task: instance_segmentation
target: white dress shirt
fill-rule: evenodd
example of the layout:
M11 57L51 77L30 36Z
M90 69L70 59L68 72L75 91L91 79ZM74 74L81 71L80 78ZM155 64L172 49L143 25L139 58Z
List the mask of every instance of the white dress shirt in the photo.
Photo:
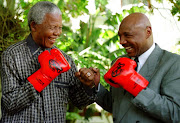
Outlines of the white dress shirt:
M155 47L155 43L153 43L153 44L148 50L138 57L139 62L138 65L137 72L139 72L142 67L150 55L154 49Z

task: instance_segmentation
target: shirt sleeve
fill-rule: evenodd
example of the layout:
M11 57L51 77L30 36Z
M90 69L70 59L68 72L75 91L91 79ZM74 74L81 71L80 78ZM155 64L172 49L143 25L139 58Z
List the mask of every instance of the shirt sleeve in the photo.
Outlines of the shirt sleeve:
M71 83L69 90L70 88L69 93L69 97L71 101L74 105L80 109L84 108L83 107L88 105L94 102L95 102L96 94L97 93L93 90L95 89L85 90L86 89L77 77L75 77L75 72L77 72L77 70L74 62L72 60L71 62L71 69L69 71L70 76L70 80L72 84Z
M9 53L5 52L2 55L2 83L2 104L3 108L9 112L10 113L14 113L19 111L30 105L32 101L36 98L37 98L37 93L36 91L30 83L26 80L22 80L18 75L17 69L16 68L16 64L14 59Z

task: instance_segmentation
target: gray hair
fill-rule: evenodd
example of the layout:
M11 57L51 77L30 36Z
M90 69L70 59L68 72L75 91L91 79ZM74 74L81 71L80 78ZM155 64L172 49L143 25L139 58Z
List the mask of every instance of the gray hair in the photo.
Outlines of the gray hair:
M61 15L62 14L59 8L54 4L48 1L42 1L37 3L33 6L32 6L30 10L29 9L28 18L28 24L31 31L30 24L30 23L34 21L36 24L42 24L43 20L44 20L44 16L48 13L57 13Z

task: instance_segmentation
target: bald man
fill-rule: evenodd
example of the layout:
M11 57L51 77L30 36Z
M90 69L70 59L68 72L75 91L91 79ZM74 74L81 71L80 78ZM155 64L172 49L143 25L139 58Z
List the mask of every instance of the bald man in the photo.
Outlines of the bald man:
M148 18L144 14L140 13L133 13L126 17L119 26L119 30L118 34L120 39L120 44L126 49L127 55L119 57L112 62L113 67L119 58L126 57L131 60L135 57L139 59L137 71L132 71L137 74L138 72L138 78L141 74L144 82L148 83L146 87L141 90L136 94L132 93L132 90L128 90L124 85L128 86L128 84L122 82L129 80L129 88L131 88L130 86L132 79L125 76L123 80L120 78L112 81L110 91L107 91L101 84L96 102L106 110L113 113L113 119L114 123L165 123L163 122L172 123L180 123L180 56L161 49L157 44L153 42L152 28ZM95 74L100 72L94 68L93 70L96 78L98 76ZM129 64L127 60L124 65ZM118 85L120 86L113 86Z

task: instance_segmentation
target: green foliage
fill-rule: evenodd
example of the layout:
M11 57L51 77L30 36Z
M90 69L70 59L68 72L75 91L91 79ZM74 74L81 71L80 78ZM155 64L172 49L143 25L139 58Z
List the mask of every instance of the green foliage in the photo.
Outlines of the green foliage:
M74 112L67 112L66 115L66 119L70 121L72 121L82 119L82 118L78 113Z
M95 6L96 12L93 14L89 14L92 12L87 9L88 0L48 0L57 4L59 8L60 8L62 12L63 22L63 32L57 41L55 45L67 53L72 57L79 68L86 67L96 67L100 69L101 77L101 83L109 90L109 85L104 80L103 76L111 66L111 61L115 59L117 56L125 54L125 50L120 47L118 36L117 34L119 25L125 15L135 12L141 12L145 13L146 11L143 5L139 7L135 6L127 10L125 10L120 14L117 13L112 15L111 10L107 9L106 6L108 2L107 0L95 0ZM9 45L25 38L28 33L27 16L30 7L40 0L32 0L28 2L24 2L24 0L19 0L16 9L15 4L11 4L11 7L6 7L1 4L0 11L0 25L2 25L2 31L0 31L0 45L1 43L0 51L4 51ZM66 116L68 122L73 121L77 119L81 119L78 109L69 104L68 109ZM79 29L72 29L72 25L71 18L77 19L83 15L88 15L84 18L89 17L87 22L80 20ZM88 109L87 115L85 116L86 120L91 115L93 111L92 109ZM23 10L20 14L19 10ZM100 22L102 24L97 24ZM23 21L20 19L24 19Z
M146 13L147 12L144 7L145 6L134 6L128 10L124 10L125 14L126 12L130 13L134 13L137 12Z
M109 85L104 81L103 76L110 67L111 65L111 61L115 59L117 56L125 54L125 50L120 47L118 36L117 34L119 25L122 20L124 16L130 13L139 12L145 13L146 11L145 6L134 6L128 10L124 10L120 13L112 14L111 10L107 9L106 6L109 2L106 0L95 0L95 7L96 11L94 14L90 14L92 10L87 10L88 0L48 0L58 5L62 12L63 22L63 33L56 42L56 46L68 53L72 57L79 68L86 67L96 67L100 69L101 77L101 83L109 90ZM1 27L0 36L0 53L6 49L10 45L25 38L28 33L27 15L30 8L34 4L39 1L45 1L43 0L29 0L29 2L24 2L24 0L18 0L20 1L13 0L0 0L0 23ZM81 116L78 114L79 110L71 104L68 104L68 111L66 117L68 122L73 122L77 119L81 119ZM180 16L178 16L180 13L180 0L168 0L174 5L171 11L173 16L177 15L180 20ZM71 18L77 19L83 15L87 15L85 18L89 17L87 22L80 20L79 24L80 28L76 30L72 29L72 25ZM90 106L85 117L88 121L89 116L95 111ZM3 5L4 1L8 2L7 7ZM17 2L17 7L15 7L15 1ZM162 0L158 0L156 1L163 2ZM21 10L21 12L18 11Z
M170 2L174 4L174 6L172 6L172 8L171 12L173 16L177 15L178 19L179 22L180 20L180 15L179 17L180 11L180 0L175 0L175 3L173 0L169 0Z
M70 20L70 19L68 15L71 15L72 17L76 17L85 13L88 13L88 9L87 11L86 6L88 3L88 1L86 0L69 0L63 1L65 0L59 0L59 2L57 4L61 10L62 12L62 16L63 20L67 21L66 22Z
M84 119L87 121L89 121L90 116L91 116L96 112L98 112L95 106L95 104L92 104L89 106L88 107L85 111L85 114Z
M103 76L111 66L111 61L115 59L117 56L125 54L125 50L120 47L119 42L118 35L117 35L119 24L122 20L126 14L136 12L146 12L144 6L138 7L135 6L128 10L124 10L122 14L118 14L112 15L111 11L106 8L107 0L96 0L95 3L96 9L96 13L94 14L89 14L85 5L86 4L82 4L81 8L77 8L82 12L78 13L67 9L70 9L66 7L65 8L62 6L74 6L70 4L78 5L77 4L73 3L77 1L65 2L59 1L58 5L59 5L63 14L63 18L65 22L63 26L63 33L56 43L56 46L68 53L74 60L78 68L88 67L95 67L100 69L100 72L101 76L100 81L102 85L109 89L109 84L107 84L104 80ZM80 28L74 31L71 27L71 23L69 23L70 19L68 14L72 14L71 16L75 18L84 14L90 15L89 16L89 20L86 22L80 21L79 25L81 27ZM85 115L85 119L88 120L88 119L92 114L93 110L89 107L87 110L87 114ZM103 26L106 26L106 28L102 28L101 26L97 25L96 24L99 18L100 18L104 19ZM71 108L67 114L67 120L71 118L69 118L69 113L71 112L75 112L73 108ZM76 111L76 116L78 113L78 111ZM73 106L70 103L69 106ZM73 116L75 115L70 115Z
M8 4L8 6L4 6L3 4L0 4L0 23L1 27L0 36L0 56L2 52L10 45L17 42L18 41L24 39L25 35L26 37L27 32L27 28L23 28L22 23L23 23L21 19L20 21L20 15L21 17L22 13L18 13L19 6L16 8L13 7L16 6L13 4ZM12 8L13 8L15 9L13 11ZM11 6L11 7L9 6L12 5ZM11 8L7 8L9 7Z
M118 32L119 22L121 22L125 14L136 12L146 12L144 6L138 7L135 6L128 10L124 10L122 14L118 14L112 15L111 11L105 8L107 1L105 0L101 3L100 4L101 0L95 2L96 8L96 13L92 15L93 14L89 15L89 21L87 22L80 21L80 29L77 29L74 33L70 26L64 26L63 29L63 33L56 44L59 48L67 52L74 58L75 62L79 68L86 67L96 67L100 69L101 75L101 82L104 86L108 88L110 86L104 81L103 76L109 68L112 60L113 60L118 56L124 54L125 54L125 50L120 48L119 41L117 33ZM99 26L96 25L97 22L99 17L104 18L105 22L101 25L103 25L107 27L107 29L104 29ZM87 10L84 5L84 8L80 11L82 11L88 15L88 11L85 10ZM69 10L65 9L60 10L64 13L66 13L62 11L67 11ZM83 13L78 13L80 14L75 16L81 16L82 14ZM69 4L73 4L77 4L70 2ZM66 3L64 2L63 4L68 4ZM67 14L63 16L68 16ZM73 5L68 5L71 6Z
M173 16L177 16L178 17L178 21L180 21L180 0L168 0L175 6L172 6L171 12ZM180 40L177 44L178 46L180 44ZM180 53L179 54L180 48L177 52L178 52L179 55Z

